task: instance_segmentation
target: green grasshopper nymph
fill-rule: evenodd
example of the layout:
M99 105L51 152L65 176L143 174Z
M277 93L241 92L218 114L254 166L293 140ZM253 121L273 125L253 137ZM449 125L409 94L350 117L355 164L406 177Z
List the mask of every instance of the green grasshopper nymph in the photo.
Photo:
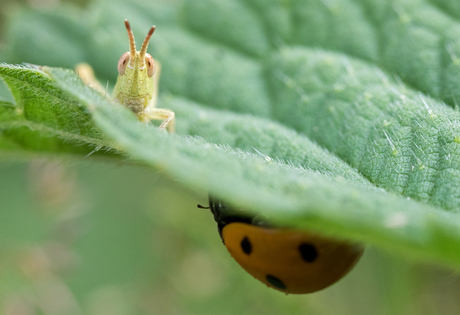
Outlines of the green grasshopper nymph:
M156 104L158 96L158 88L160 72L160 64L155 62L151 55L147 53L148 44L151 36L155 30L155 26L152 26L143 43L140 51L136 51L136 47L133 33L128 20L125 20L125 25L128 32L129 40L129 52L124 53L121 57L118 63L118 73L119 73L113 94L114 98L119 102L129 108L137 115L139 120L143 122L147 122L151 120L163 120L159 127L160 130L166 129L167 125L170 132L174 132L174 112L166 109L156 108Z
M151 55L147 53L148 44L151 36L155 30L155 26L152 26L143 43L140 51L136 51L136 47L133 33L128 20L125 20L125 25L128 32L129 40L129 52L124 53L121 57L118 63L118 78L113 93L113 98L117 101L133 111L141 122L148 122L151 120L163 120L159 127L160 130L164 130L167 126L170 132L174 132L175 115L173 111L166 109L156 108L161 65L153 59ZM104 94L105 92L102 86L94 76L94 72L88 64L84 63L77 65L76 69L79 75L85 83Z

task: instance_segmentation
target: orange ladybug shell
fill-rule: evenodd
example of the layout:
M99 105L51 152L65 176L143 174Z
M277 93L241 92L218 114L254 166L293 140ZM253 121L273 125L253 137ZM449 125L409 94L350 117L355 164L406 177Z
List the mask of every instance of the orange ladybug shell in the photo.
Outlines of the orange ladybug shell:
M222 230L222 236L226 247L233 257L248 273L269 286L286 293L302 294L314 292L325 288L336 282L349 272L364 252L362 246L319 236L315 234L286 229L275 229L260 227L245 223L234 222L224 226Z

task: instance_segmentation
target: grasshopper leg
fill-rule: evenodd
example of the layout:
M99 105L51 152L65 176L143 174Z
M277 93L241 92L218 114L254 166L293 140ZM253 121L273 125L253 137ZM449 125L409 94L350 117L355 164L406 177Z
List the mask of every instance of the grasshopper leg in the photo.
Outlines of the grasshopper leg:
M151 120L163 120L159 127L160 130L164 130L167 126L170 133L174 133L175 121L175 115L173 111L166 109L156 108L157 101L158 97L159 85L159 81L161 70L161 64L156 60L156 69L153 80L154 82L154 88L152 98L150 101L149 105L143 112L138 114L139 120L143 122L147 122Z
M108 94L107 93L107 92L96 78L94 72L94 71L90 65L86 63L80 63L76 65L75 70L78 75L82 80L85 84L91 87L99 92L104 95Z
M167 109L155 108L147 108L145 111L139 114L138 115L139 120L143 122L147 122L151 120L163 120L159 127L160 130L164 130L167 126L170 133L174 133L175 121L175 115L173 111Z
M149 105L151 107L156 107L157 103L159 89L159 85L161 70L161 63L157 60L155 60L156 68L156 70L153 76L153 84L154 88L153 91L152 98Z

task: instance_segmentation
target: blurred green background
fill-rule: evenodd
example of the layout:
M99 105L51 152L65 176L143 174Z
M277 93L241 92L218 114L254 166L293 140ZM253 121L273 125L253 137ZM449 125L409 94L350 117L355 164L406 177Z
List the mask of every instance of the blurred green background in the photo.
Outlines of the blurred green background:
M0 164L0 314L460 314L460 277L452 271L432 266L415 264L373 248L367 248L364 256L352 272L332 287L320 292L304 296L286 295L266 287L244 272L230 256L219 238L215 222L208 211L195 207L199 203L207 206L207 195L186 190L176 183L146 167L122 164L114 160L85 159L68 157L57 160L44 156L19 157L2 153ZM25 6L47 10L62 5L85 7L90 1L31 0L27 1L0 0L0 62L2 49L6 49L7 20ZM10 97L0 85L0 97Z
M335 285L321 292L302 296L286 295L266 287L244 272L230 256L218 236L212 216L205 210L196 208L196 203L207 204L206 196L196 196L147 168L122 166L105 162L66 161L37 158L27 162L14 163L3 161L0 165L0 198L2 205L0 216L0 300L2 313L7 314L397 314L458 314L459 277L450 272L427 266L415 265L371 248L367 249L364 256L353 271Z

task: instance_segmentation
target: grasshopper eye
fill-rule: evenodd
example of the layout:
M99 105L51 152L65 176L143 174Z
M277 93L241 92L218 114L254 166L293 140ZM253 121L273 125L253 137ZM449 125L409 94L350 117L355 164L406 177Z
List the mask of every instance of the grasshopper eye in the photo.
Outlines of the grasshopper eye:
M156 69L156 65L153 58L150 54L147 53L145 56L145 62L147 69L148 76L151 77L154 75Z
M130 58L130 54L129 52L125 52L121 57L118 63L118 69L119 75L124 75L126 68L126 67L128 64Z

